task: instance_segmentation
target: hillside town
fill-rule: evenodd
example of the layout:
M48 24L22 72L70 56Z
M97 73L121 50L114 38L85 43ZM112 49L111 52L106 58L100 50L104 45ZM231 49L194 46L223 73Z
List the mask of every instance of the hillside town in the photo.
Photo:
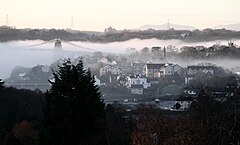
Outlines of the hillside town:
M121 0L67 0L0 0L0 123L0 145L240 145L240 17L239 12L240 0L183 0L143 0L137 1Z
M79 60L83 60L85 68L90 68L95 79L95 84L100 87L104 101L109 104L116 102L131 106L137 105L141 103L146 103L155 104L162 108L172 110L177 103L181 105L181 110L187 110L192 101L197 95L200 90L207 87L212 89L213 93L218 100L224 100L226 96L233 95L234 90L229 86L228 79L233 77L236 82L234 87L239 87L240 83L240 68L237 67L229 69L220 67L215 64L200 60L198 64L181 65L169 59L176 55L176 53L169 52L169 47L152 47L151 49L147 48L143 48L140 55L134 48L128 50L129 54L124 56L111 54L104 54L100 52L95 52L92 56L88 55L81 57L75 57L72 61L76 64ZM49 82L51 82L53 78L52 72L57 71L58 65L65 61L63 60L59 60L49 66L47 65L38 65L32 68L17 67L12 72L10 78L4 80L6 85L15 87L20 89L24 88L25 89L37 90L45 92L51 86ZM178 57L184 54L194 56L194 52L188 53L187 54L184 46ZM214 47L220 48L224 46L214 46L207 49L206 57L210 55L208 52ZM231 41L225 48L233 48L237 49ZM213 84L221 80L222 85L221 86ZM191 52L190 46L187 51ZM214 51L210 54L214 56ZM202 49L197 50L202 52ZM145 56L142 60L140 58Z

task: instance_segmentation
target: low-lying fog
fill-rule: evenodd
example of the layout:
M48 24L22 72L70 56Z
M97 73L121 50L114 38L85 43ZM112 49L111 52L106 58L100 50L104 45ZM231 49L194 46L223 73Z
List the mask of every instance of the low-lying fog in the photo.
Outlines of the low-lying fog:
M4 79L9 77L12 70L15 66L20 66L31 67L39 64L48 65L53 62L53 58L54 42L46 44L39 46L34 46L30 47L28 46L43 43L43 41L38 40L34 41L15 41L0 43L0 50L1 54L0 61L0 78L4 78ZM154 46L159 46L161 47L171 45L175 46L180 49L183 46L203 46L208 47L220 42L223 45L227 45L228 41L218 41L208 42L190 43L186 43L182 41L178 40L162 40L152 39L144 40L134 39L127 41L123 42L103 43L78 42L71 42L84 47L90 48L96 51L100 51L104 53L113 53L118 54L118 53L122 54L126 53L126 48L135 48L139 50L145 47L149 47L150 48ZM79 56L87 54L85 50L78 47L75 47L63 42L62 43L63 49L65 54L71 53L75 53ZM232 64L240 64L240 60L235 62L231 61L222 60L213 62L220 66L236 66ZM240 40L235 40L234 43L240 46ZM177 61L174 63L178 63Z

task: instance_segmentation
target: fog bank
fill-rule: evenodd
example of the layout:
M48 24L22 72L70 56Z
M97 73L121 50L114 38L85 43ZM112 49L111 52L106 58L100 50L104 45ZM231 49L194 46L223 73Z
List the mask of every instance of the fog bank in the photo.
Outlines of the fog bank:
M0 43L0 50L1 54L0 61L0 78L8 78L13 68L17 66L32 67L39 64L50 65L53 61L53 57L54 43L45 44L40 46L27 47L31 45L43 43L43 41L38 40L34 41L15 41ZM93 49L95 51L99 51L109 53L121 54L125 53L127 48L135 48L139 50L145 47L149 47L150 48L154 46L159 46L161 47L171 45L175 46L180 49L183 46L203 46L208 47L220 42L223 45L227 45L227 41L200 42L198 43L188 43L178 40L167 40L149 39L147 40L133 39L124 42L102 43L78 42L71 42L73 43L85 47ZM63 49L65 54L68 55L69 53L74 54L74 53L79 56L86 54L86 50L82 49L78 47L74 47L63 42ZM230 60L230 62L221 60L213 62L221 66L227 65L229 66L233 64ZM234 44L240 45L240 40L234 40ZM175 61L178 63L182 63L179 61ZM233 63L240 63L238 61Z

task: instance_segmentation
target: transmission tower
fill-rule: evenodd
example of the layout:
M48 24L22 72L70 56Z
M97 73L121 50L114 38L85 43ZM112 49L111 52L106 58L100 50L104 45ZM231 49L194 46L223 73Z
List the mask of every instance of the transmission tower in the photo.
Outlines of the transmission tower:
M74 27L74 18L75 17L71 16L71 28L73 31Z
M167 30L171 29L170 28L170 20L168 18L167 26Z

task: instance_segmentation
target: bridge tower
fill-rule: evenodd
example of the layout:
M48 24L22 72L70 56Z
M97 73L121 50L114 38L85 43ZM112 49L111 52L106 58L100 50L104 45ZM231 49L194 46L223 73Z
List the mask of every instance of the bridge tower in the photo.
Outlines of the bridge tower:
M61 39L55 39L54 47L53 56L53 62L57 61L57 60L65 58L64 57L64 53L62 47L62 43Z

